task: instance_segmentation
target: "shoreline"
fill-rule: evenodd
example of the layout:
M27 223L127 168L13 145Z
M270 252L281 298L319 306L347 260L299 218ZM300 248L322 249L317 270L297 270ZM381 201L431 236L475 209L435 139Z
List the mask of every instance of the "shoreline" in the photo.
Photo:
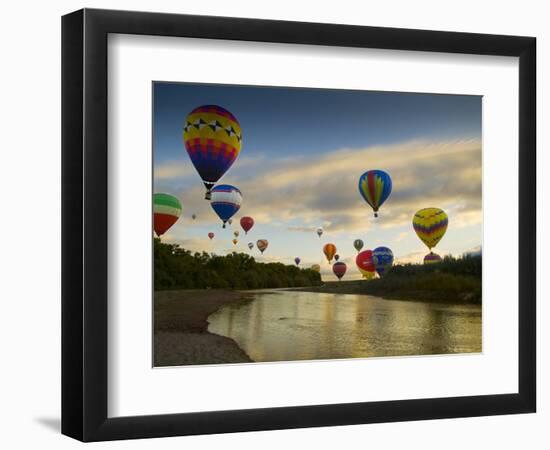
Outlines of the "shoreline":
M416 302L435 303L481 305L481 301L476 301L475 296L469 292L454 292L423 290L405 289L398 291L385 292L378 289L373 289L373 285L369 286L370 281L360 280L354 280L350 281L329 281L320 286L304 287L293 289L299 291L308 292L338 294L367 295L379 297L385 300L418 301Z
M192 365L254 362L237 344L233 339L208 332L208 317L226 304L248 301L247 292L223 290L165 290L154 292L154 367Z

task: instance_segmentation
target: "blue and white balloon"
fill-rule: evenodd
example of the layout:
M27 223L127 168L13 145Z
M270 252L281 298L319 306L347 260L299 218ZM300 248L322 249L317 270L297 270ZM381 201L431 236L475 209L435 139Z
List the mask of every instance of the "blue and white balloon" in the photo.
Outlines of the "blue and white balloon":
M241 191L237 187L230 185L216 185L211 191L211 205L213 209L223 222L223 228L225 228L227 223L231 218L240 208L243 199Z
M394 257L392 252L390 248L384 247L378 247L372 251L372 256L374 265L376 271L381 278L391 269L393 263Z

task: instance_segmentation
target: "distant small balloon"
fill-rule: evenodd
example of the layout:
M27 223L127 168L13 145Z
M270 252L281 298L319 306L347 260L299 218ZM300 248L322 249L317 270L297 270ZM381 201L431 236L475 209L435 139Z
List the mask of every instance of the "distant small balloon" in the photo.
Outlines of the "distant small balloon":
M192 214L192 216L191 216L193 220L195 220L197 216L195 215L197 214Z
M343 262L335 262L333 266L332 265L333 272L337 277L340 280L345 275L347 268L346 264Z
M238 240L237 239L233 239L232 241L235 246L238 242Z
M254 219L251 217L247 216L240 218L240 224L243 229L245 232L245 234L252 228L254 224Z
M239 235L239 231L237 230L236 229L233 233L235 237L238 237Z
M269 244L267 240L265 239L259 239L256 244L262 255L267 248Z
M333 258L336 253L336 247L333 243L328 243L323 247L323 251L328 261L330 264Z
M425 256L423 260L424 264L429 264L438 263L442 261L442 260L441 256L435 253L431 252Z
M317 227L316 233L317 233L320 238L323 233L323 228L319 227L318 229Z
M253 242L249 242L248 245L248 247L251 251L254 246L254 243Z
M210 239L211 241L214 237L216 235L212 232L209 232L208 235L208 236Z
M232 224L232 218L228 219L227 223L230 225Z
M360 252L364 245L363 241L360 239L356 239L353 244L355 249L359 252Z
M299 257L295 257L294 261L297 266L300 264L301 260Z
M337 253L334 257L335 261L338 261L340 257Z

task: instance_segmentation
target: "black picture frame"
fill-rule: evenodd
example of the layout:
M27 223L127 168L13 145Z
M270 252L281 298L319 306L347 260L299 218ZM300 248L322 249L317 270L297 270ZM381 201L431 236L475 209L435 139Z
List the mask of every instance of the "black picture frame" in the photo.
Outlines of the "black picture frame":
M535 412L536 402L536 38L479 34L232 18L84 9L62 17L62 433L83 441L93 441L308 427L464 417ZM108 383L107 378L107 271L108 265L107 230L107 37L109 33L200 38L438 52L519 57L519 284L518 297L519 319L519 384L517 393L460 397L287 407L107 418Z

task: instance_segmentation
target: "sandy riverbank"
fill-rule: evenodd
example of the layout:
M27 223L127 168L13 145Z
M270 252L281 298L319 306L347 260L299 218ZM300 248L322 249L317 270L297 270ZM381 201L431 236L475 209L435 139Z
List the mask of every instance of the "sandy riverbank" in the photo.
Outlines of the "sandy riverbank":
M246 294L238 291L210 290L176 290L174 291L156 291L154 297L154 365L160 366L233 363L253 362L248 356L232 339L207 332L208 316L216 311L222 306L228 303L246 301Z

